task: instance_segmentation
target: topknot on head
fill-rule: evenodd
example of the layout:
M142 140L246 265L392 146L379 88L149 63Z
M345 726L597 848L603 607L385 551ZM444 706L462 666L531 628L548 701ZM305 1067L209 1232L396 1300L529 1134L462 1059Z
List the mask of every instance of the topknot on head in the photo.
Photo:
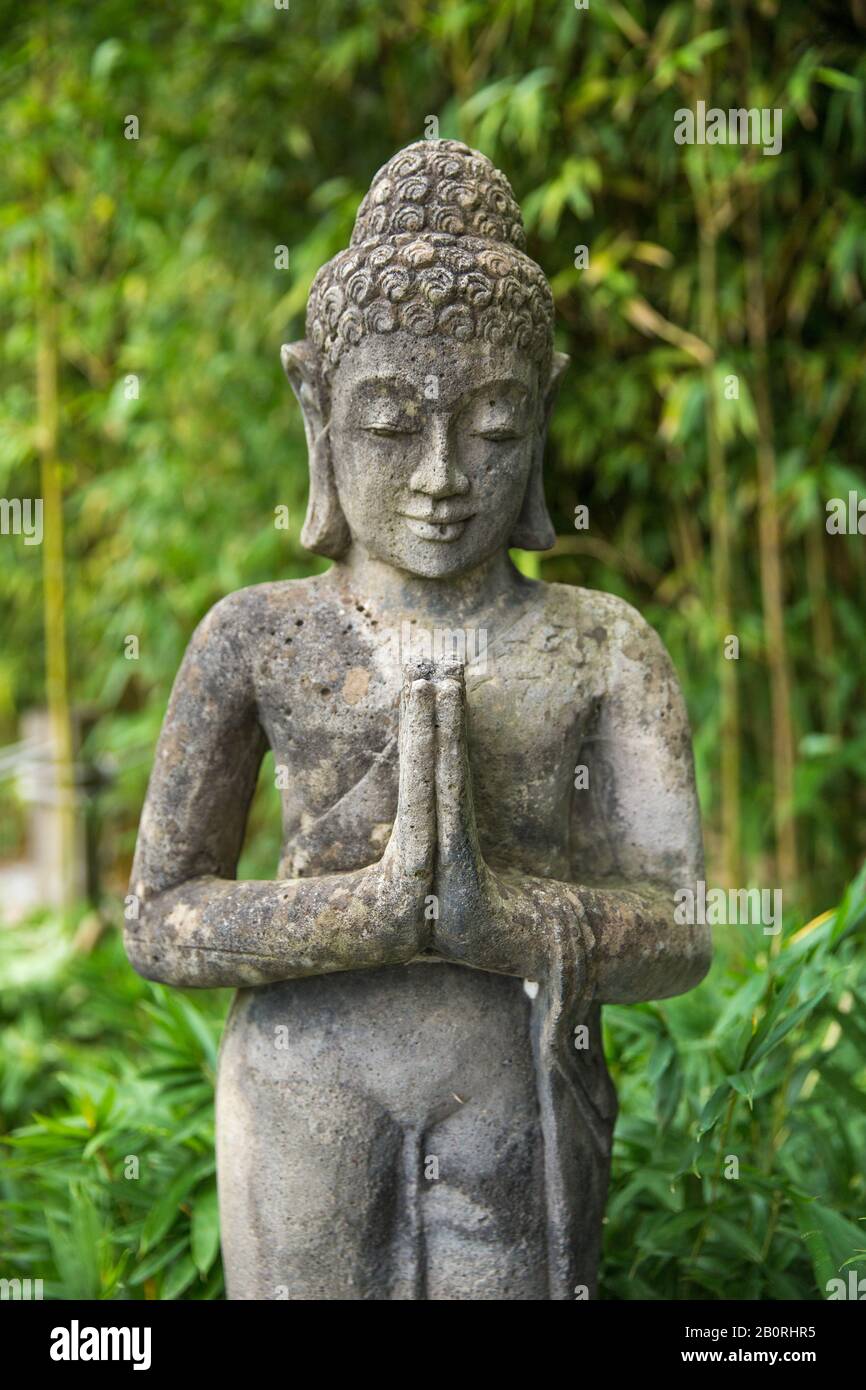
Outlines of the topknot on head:
M487 157L456 140L419 141L398 152L377 172L357 214L351 245L408 233L444 233L454 236L469 236L524 249L526 243L521 213L508 180Z
M378 171L358 211L350 246L321 268L311 287L307 312L307 337L315 350L320 378L326 385L344 353L369 334L387 334L401 329L417 336L441 335L458 341L479 340L493 347L509 344L533 358L545 377L551 368L553 340L553 298L543 271L524 253L525 237L521 214L508 180L485 156L456 140L423 141L400 150Z

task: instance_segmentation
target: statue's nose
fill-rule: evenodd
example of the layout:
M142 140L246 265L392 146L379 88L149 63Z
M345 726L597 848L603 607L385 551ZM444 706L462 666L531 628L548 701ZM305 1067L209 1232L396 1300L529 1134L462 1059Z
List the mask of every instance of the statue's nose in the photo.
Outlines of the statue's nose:
M431 424L429 436L425 437L424 457L409 479L409 485L411 489L437 499L466 494L470 489L469 479L457 464L452 447L449 442L447 421L434 418Z

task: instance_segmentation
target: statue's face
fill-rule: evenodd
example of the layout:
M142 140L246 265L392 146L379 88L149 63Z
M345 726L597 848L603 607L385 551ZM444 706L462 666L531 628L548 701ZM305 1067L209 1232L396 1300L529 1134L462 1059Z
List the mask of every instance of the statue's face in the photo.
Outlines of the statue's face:
M352 536L374 557L410 573L435 578L461 575L505 547L522 505L541 423L536 365L515 349L434 337L422 338L402 332L386 335L371 334L343 355L335 373L331 391L330 438L336 487Z

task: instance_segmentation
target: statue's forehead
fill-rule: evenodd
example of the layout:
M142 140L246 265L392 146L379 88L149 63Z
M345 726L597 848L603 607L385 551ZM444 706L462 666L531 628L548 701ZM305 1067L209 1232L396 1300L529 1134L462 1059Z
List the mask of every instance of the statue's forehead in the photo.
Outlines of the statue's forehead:
M367 338L348 352L340 364L333 383L333 392L347 403L368 398L374 394L409 394L445 405L468 399L488 388L520 398L534 395L537 373L533 363L511 346L483 346L479 344L447 344L437 339L397 341L397 334L387 339Z

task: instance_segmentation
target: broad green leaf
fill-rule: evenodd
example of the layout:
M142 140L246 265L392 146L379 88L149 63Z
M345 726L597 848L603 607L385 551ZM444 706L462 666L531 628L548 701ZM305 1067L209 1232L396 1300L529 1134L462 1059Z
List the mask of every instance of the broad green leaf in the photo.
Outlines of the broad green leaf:
M194 1263L202 1276L207 1274L216 1256L219 1247L220 1229L216 1186L214 1184L196 1195L193 1206L191 1222L191 1250Z

